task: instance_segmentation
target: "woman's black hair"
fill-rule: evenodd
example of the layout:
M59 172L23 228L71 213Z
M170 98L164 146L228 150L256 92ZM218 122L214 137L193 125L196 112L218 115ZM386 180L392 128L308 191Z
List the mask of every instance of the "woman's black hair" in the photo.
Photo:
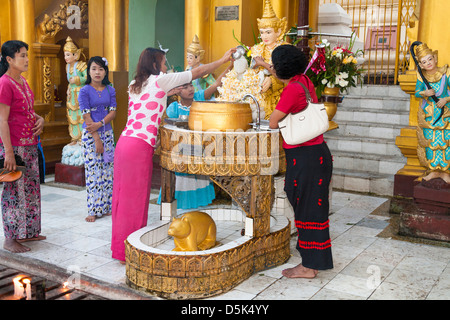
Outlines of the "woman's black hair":
M108 77L109 73L109 69L107 65L106 66L106 62L102 57L98 56L94 56L88 61L87 70L87 79L85 83L85 84L89 84L93 81L90 75L90 70L92 63L95 63L104 69L105 69L106 73L104 79L102 80L102 84L108 86L106 85L111 85L111 82L110 82Z
M295 76L304 72L307 66L308 61L304 53L298 48L292 45L281 45L274 49L272 53L272 61L277 77L284 80L289 79Z
M2 46L1 50L0 71L0 77L4 75L6 73L9 68L9 63L8 63L6 58L10 56L13 60L15 58L15 54L20 52L21 48L25 47L28 51L28 44L22 41L16 40L6 41Z

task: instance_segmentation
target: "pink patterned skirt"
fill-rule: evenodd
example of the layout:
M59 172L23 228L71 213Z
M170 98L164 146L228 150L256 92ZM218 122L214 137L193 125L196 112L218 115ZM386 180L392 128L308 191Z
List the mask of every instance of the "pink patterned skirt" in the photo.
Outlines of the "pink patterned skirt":
M26 170L21 179L11 183L4 183L1 202L4 233L5 238L10 239L26 239L38 237L41 231L41 203L38 149L36 145L31 146L23 146L13 147L15 154L20 156L25 164ZM0 159L5 157L4 146L0 143Z

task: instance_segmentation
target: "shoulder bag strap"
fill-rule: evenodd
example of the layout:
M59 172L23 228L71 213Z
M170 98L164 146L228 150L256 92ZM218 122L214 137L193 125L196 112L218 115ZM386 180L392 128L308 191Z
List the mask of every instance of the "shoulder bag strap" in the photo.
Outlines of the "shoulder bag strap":
M302 89L304 89L307 100L308 103L312 102L312 99L309 91L304 84L298 81L294 81L299 84L304 88Z

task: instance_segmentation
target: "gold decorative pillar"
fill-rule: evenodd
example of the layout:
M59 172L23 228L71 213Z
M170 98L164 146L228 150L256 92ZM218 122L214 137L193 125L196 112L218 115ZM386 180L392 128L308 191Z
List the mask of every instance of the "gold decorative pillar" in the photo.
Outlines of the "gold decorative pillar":
M127 38L128 32L127 28L128 22L127 14L128 10L128 1L122 0L108 0L104 2L104 16L103 35L104 55L108 60L109 64L108 66L111 71L126 71L127 67L126 63L128 54L128 40Z
M54 106L54 88L56 71L59 70L59 63L57 59L57 56L61 49L61 45L38 43L32 44L35 55L35 62L32 64L35 69L36 81L36 85L34 93L35 95L35 110L39 115L43 116L46 122L55 121Z
M10 0L0 0L0 9L1 7L0 14L0 43L3 43L8 40L11 39L11 15L10 4Z
M29 54L30 68L24 75L34 93L36 86L35 78L36 71L32 62L34 59L34 51L33 44L35 41L35 0L10 0L11 20L11 39L2 39L2 41L11 40L20 40L26 42L29 46L28 56ZM2 6L2 10L4 10Z
M128 16L129 0L89 0L89 46L90 56L100 56L104 57L108 60L109 74L109 78L116 90L117 105L118 105L116 117L114 121L114 134L117 141L126 123L127 117L128 91Z
M185 48L187 48L196 34L199 37L200 43L206 50L204 58L205 64L211 60L210 53L211 55L210 44L210 32L209 28L211 19L214 19L214 16L210 16L210 13L212 5L212 1L208 0L185 0ZM186 60L185 58L185 67L187 67Z

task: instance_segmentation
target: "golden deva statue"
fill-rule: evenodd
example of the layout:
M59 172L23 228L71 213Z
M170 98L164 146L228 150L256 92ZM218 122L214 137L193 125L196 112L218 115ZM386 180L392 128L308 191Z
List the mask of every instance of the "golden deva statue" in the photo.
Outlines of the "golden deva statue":
M416 85L415 96L422 99L421 102L418 115L418 155L420 161L427 169L426 176L422 179L426 181L439 178L450 184L450 70L446 64L442 67L438 67L438 58L437 51L432 51L426 44L422 44L416 47L416 54L418 61L423 73L424 79L417 73L418 79ZM425 83L425 79L432 88L428 89ZM439 102L435 102L431 96L436 96Z
M265 78L262 85L262 93L264 101L265 118L269 119L278 102L285 85L275 77L271 75L268 69L272 64L271 56L274 49L279 46L285 44L290 44L282 40L287 30L287 19L284 17L281 19L277 17L274 11L270 0L265 0L263 17L261 19L257 19L258 26L262 42L256 45L251 48L251 56L256 61L261 58L264 60L265 64L257 63L256 71L259 72L263 71L265 74Z
M66 73L67 71L67 77L69 84L67 92L67 117L69 124L69 132L72 139L72 144L74 144L81 141L83 118L79 107L78 98L78 94L80 90L84 85L87 79L87 62L79 61L83 50L78 48L70 37L68 37L64 46L64 55L67 66Z
M192 42L188 47L186 57L188 66L185 70L189 71L196 68L201 65L201 63L204 57L205 51L202 47L200 43L199 39L196 34ZM201 78L193 80L192 83L195 89L195 92L202 90L206 90L209 86L215 83L215 79L213 75L209 74Z

